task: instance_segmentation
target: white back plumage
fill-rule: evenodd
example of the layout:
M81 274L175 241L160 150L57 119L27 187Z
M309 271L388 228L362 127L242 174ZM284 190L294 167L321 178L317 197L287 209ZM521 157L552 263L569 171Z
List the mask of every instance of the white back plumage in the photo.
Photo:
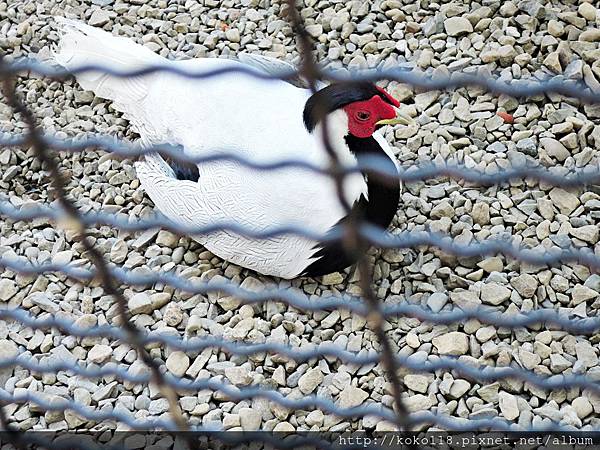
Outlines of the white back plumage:
M234 153L257 162L277 161L290 158L303 160L324 167L329 163L318 128L313 134L306 132L301 115L310 92L283 81L262 80L240 73L235 73L197 80L162 72L151 75L129 79L95 73L76 76L82 87L113 101L116 108L124 113L140 136L144 145L167 143L182 145L187 155L202 156L221 152ZM158 154L136 162L135 167L143 188L164 215L180 224L199 226L221 221L234 222L257 231L285 225L301 226L324 234L345 215L337 197L334 181L327 176L296 168L271 171L257 171L233 162L217 162L199 165L199 182L176 179L172 170ZM78 22L61 19L62 38L54 59L67 69L86 64L97 64L121 70L135 69L148 64L165 64L196 71L241 66L242 62L224 59L198 59L182 61L170 61L131 41ZM225 232L217 232L195 238L220 257L265 274L289 278L299 275L313 260L315 241L295 236L282 236L266 240L256 240ZM343 143L347 127L345 112L338 111L329 116L331 142ZM346 197L350 204L368 191L363 177L358 174L348 178L345 184ZM251 70L285 69L286 64L262 57L254 59L246 54L244 66ZM347 148L335 149L345 164L357 162ZM392 154L384 138L380 135L375 138Z

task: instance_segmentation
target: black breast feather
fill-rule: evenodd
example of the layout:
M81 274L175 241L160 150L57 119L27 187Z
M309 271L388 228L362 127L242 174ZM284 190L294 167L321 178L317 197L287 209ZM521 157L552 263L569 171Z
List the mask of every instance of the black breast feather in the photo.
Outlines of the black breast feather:
M361 195L355 202L352 208L352 214L356 214L359 219L380 227L386 229L393 219L397 211L400 194L399 183L392 186L378 180L378 175L366 172L362 174L366 177L368 190L368 200ZM315 246L313 257L317 259L306 268L302 275L315 277L342 270L356 262L353 256L347 254L340 239ZM348 145L359 161L367 155L386 156L386 169L397 172L396 166L383 150L379 144L372 136L368 138L357 138L350 135L345 138ZM344 217L330 231L334 231L349 220L348 217Z

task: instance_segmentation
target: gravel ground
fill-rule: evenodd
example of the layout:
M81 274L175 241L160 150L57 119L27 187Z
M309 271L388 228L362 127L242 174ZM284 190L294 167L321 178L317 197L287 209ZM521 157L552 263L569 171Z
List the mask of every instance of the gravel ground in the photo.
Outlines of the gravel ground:
M371 67L398 63L438 74L461 70L497 75L507 80L561 74L600 90L600 11L586 1L447 2L307 0L302 13L316 42L318 58L333 67ZM402 164L457 161L485 173L531 161L564 173L576 168L599 168L600 108L553 95L522 101L473 88L444 92L419 93L393 82L389 87L419 123L413 127L387 131ZM135 40L172 59L235 54L241 51L256 52L296 62L298 57L291 29L281 17L279 3L266 0L141 1L97 0L90 2L45 0L37 2L0 1L0 48L15 57L36 54L45 59L57 37L51 16L71 16ZM404 302L423 305L438 313L482 303L502 312L556 309L573 318L596 317L600 306L600 277L583 266L536 267L504 257L458 258L428 247L411 250L370 252L375 262L376 294L388 304ZM407 184L392 231L432 229L445 232L465 243L508 234L527 247L587 247L599 254L600 195L597 187L567 191L541 183L522 180L488 188L447 179ZM123 287L138 326L185 336L208 334L246 342L281 342L296 346L331 341L351 351L369 353L380 348L364 319L345 312L309 313L277 304L239 307L232 297L188 295L168 286L157 285L147 289ZM543 375L577 373L599 381L598 336L576 336L554 328L496 328L472 320L443 327L402 317L386 324L387 332L400 354L422 359L454 354L465 361L494 366L513 364ZM462 418L503 418L526 427L556 422L581 428L599 428L600 398L576 387L548 392L517 380L484 383L441 370L435 374L402 374L407 405L414 411L430 410ZM381 366L350 367L330 358L301 364L272 356L232 357L215 349L187 355L157 346L150 351L173 373L190 379L214 377L239 385L262 384L296 399L314 393L346 406L370 403L392 405L391 393ZM114 263L129 268L176 271L191 279L228 279L254 290L269 285L292 287L312 296L358 291L354 272L284 282L257 275L220 260L186 237L180 238L168 232L127 233L104 226L92 231L96 246ZM179 402L192 424L221 424L226 428L353 430L389 428L389 424L369 417L351 421L317 411L294 411L263 400L232 402L220 393L201 392L182 396ZM0 301L9 307L22 307L36 317L58 316L85 326L115 322L115 306L99 283L83 286L54 273L32 278L4 270L0 279ZM0 385L10 392L43 392L48 398L67 397L100 410L114 408L140 419L165 415L166 403L155 390L106 377L90 381L63 373L43 376L19 368L0 370ZM103 151L89 150L81 154L63 156L60 167L70 176L69 193L83 211L100 210L144 218L153 207L140 188L131 161L116 161ZM27 77L19 87L47 131L65 137L94 131L135 140L125 120L106 102L81 89L72 81L62 83ZM30 354L47 361L71 360L101 366L111 361L129 366L132 374L143 370L130 346L103 338L75 339L55 330L34 331L12 322L0 324L0 351L5 355ZM85 255L73 236L45 220L16 222L0 221L0 254L39 263L45 261L84 263ZM48 180L30 150L11 148L0 151L0 192L16 205L48 201ZM30 403L5 408L20 428L61 430L99 426L72 413L45 412ZM0 103L2 130L21 133L23 125Z

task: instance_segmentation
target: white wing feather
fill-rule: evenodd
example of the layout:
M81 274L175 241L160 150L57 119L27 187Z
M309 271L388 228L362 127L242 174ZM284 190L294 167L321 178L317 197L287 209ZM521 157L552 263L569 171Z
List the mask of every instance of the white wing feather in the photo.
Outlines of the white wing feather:
M238 60L246 65L253 67L260 70L269 75L279 75L288 71L295 71L296 67L288 62L279 60L265 55L245 53L240 53L237 57ZM297 87L305 89L309 88L309 82L299 74L285 81ZM327 84L317 80L316 86L317 90L324 88Z
M164 64L166 60L145 47L136 44L129 39L110 35L101 30L74 20L56 17L61 35L59 46L54 52L55 61L64 67L71 68L87 65L98 65L111 69L119 71L136 69L149 64ZM84 89L93 91L97 96L113 100L115 108L133 117L141 111L136 106L148 94L150 78L140 77L119 78L96 72L86 72L77 76L77 80Z

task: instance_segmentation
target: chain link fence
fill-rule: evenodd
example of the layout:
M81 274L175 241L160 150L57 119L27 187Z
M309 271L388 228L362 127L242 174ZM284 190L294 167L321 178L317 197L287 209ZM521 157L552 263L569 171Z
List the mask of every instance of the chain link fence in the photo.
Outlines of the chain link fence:
M20 274L31 275L58 272L80 282L99 280L104 290L115 302L119 325L106 325L83 328L57 317L40 319L23 309L0 309L0 320L16 321L33 330L55 329L77 338L100 337L129 343L139 358L149 369L149 374L135 375L117 365L87 367L68 361L43 365L33 357L0 358L0 369L18 367L40 374L67 371L80 377L93 379L108 376L131 383L154 385L168 402L170 419L141 420L117 410L99 411L79 404L74 399L52 400L29 392L0 390L0 422L6 438L19 448L31 444L51 448L61 448L61 441L46 439L41 435L21 434L11 426L6 407L28 403L46 411L71 411L86 419L98 422L112 420L133 430L212 431L190 425L179 403L180 393L204 390L219 391L233 401L260 397L293 410L316 408L343 418L371 416L393 423L400 430L421 429L424 423L444 430L512 430L515 424L499 418L461 419L430 411L411 413L404 402L399 370L423 373L452 371L472 380L489 381L520 379L538 388L548 390L577 387L600 394L598 382L579 374L547 376L515 366L497 367L470 365L453 357L441 356L434 361L422 361L397 355L384 329L385 320L394 317L410 317L435 324L449 324L475 319L485 324L514 329L545 324L573 333L592 335L600 331L600 318L573 319L555 310L535 310L527 313L505 314L482 307L435 313L427 308L409 304L385 305L378 300L371 286L371 268L365 255L368 246L395 249L434 247L451 254L467 257L501 254L528 263L552 266L573 261L599 271L600 257L590 248L553 248L543 251L528 249L510 240L494 239L464 245L445 235L432 232L404 232L392 235L367 224L352 220L340 231L323 236L299 227L285 227L255 233L235 223L215 223L203 228L188 228L160 219L131 220L127 217L101 212L80 212L69 198L65 176L55 155L55 151L78 152L91 147L104 149L120 157L131 158L158 151L176 160L198 163L221 160L234 161L257 170L270 170L295 166L330 175L337 180L339 199L343 203L343 180L348 174L365 171L390 183L411 182L444 176L484 185L498 184L525 178L563 187L574 187L600 183L600 170L587 168L567 174L538 167L518 167L494 173L480 173L461 165L432 165L399 169L401 174L391 173L378 158L365 158L355 167L346 167L339 162L328 141L326 123L323 137L330 159L330 167L326 170L303 162L292 160L261 164L230 154L199 158L186 158L180 151L167 145L147 148L106 137L93 137L77 140L59 139L43 134L37 119L21 98L16 87L17 77L29 72L59 80L83 72L102 71L118 77L140 76L160 71L167 71L197 79L219 76L234 71L269 79L287 79L302 76L314 92L318 81L361 81L396 80L428 91L476 85L494 93L518 97L545 94L560 94L587 102L600 102L600 95L581 84L559 78L542 81L515 81L508 83L495 79L463 74L433 79L424 75L400 69L342 75L321 70L312 56L311 43L294 2L290 1L286 11L297 38L303 61L298 71L269 75L233 67L199 74L157 65L124 73L93 65L66 72L32 61L0 62L0 75L4 100L25 123L28 131L25 135L5 133L0 136L0 147L30 147L50 175L55 202L49 206L17 207L4 200L0 200L0 215L15 221L45 218L75 233L89 258L89 266L83 267L53 263L33 264L16 259L0 258L0 267ZM196 235L225 230L259 239L293 233L324 242L342 238L348 250L361 256L358 263L362 296L324 297L314 301L292 290L268 290L250 292L231 282L193 282L172 273L154 272L144 273L110 265L90 238L90 228L104 225L132 232L162 228L180 235ZM121 285L145 286L160 283L191 294L221 292L239 299L244 304L282 303L304 311L330 311L341 309L366 317L381 346L378 354L359 355L332 344L300 349L282 344L246 344L213 337L183 339L141 329L134 325ZM149 348L152 343L187 352L198 352L208 348L219 348L231 355L276 354L300 362L329 357L354 366L381 363L392 389L394 408L370 404L345 409L330 400L313 395L294 400L277 391L257 386L237 387L222 381L178 378L166 372L161 362L152 357ZM251 436L275 447L294 447L299 443L285 441L268 434ZM220 437L229 442L247 441L250 437L233 435ZM305 437L304 443L325 447L327 443L313 437ZM182 433L184 442L192 448L199 444L194 438ZM87 447L85 441L63 447ZM555 425L552 430L563 431L571 428Z

